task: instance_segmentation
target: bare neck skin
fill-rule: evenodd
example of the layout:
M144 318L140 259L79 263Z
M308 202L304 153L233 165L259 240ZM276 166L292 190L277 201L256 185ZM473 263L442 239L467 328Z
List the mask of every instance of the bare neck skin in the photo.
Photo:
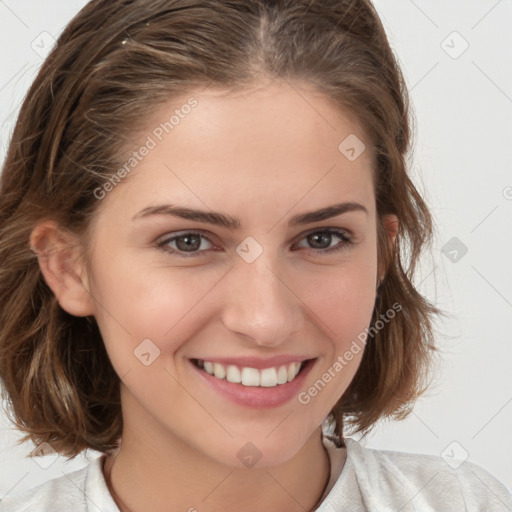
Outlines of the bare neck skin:
M269 512L301 512L314 510L328 483L330 475L330 460L321 440L321 427L317 429L295 456L280 465L263 468L235 468L220 464L170 434L166 436L149 438L147 432L159 427L153 424L150 429L140 429L141 425L148 425L143 420L131 425L129 421L124 427L121 447L117 453L107 456L103 470L113 498L121 512L136 512L150 510L156 512L174 510L206 512L219 512L239 507L248 512L264 511ZM148 414L146 421L153 422ZM140 413L145 414L141 407Z

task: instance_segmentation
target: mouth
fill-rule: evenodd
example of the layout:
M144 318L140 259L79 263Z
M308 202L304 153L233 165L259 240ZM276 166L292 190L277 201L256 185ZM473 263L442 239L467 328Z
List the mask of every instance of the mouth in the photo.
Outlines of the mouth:
M275 388L293 382L297 377L313 359L309 359L302 361L298 361L273 367L261 369L250 367L242 367L235 365L228 365L197 359L191 359L192 363L203 372L219 380L223 380L233 384L239 384L246 387L254 387Z

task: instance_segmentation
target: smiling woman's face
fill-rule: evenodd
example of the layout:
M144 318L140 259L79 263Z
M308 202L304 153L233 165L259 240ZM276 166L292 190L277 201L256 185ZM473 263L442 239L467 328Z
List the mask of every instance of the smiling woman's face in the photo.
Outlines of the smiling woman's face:
M281 463L296 454L315 431L350 383L361 361L362 349L342 369L336 362L369 324L375 300L377 279L377 242L375 200L372 178L373 154L363 132L325 99L304 87L274 84L234 95L208 89L173 101L150 119L140 141L151 148L133 171L101 200L91 231L93 240L88 279L95 316L115 370L122 382L124 428L148 437L155 448L162 438L172 439L226 464L242 466L240 450L250 441L262 455L261 466ZM179 121L168 134L157 128L193 96L198 104L180 111ZM366 149L354 160L361 148L338 147L351 134L366 143ZM309 400L298 400L319 378L325 385ZM348 202L345 213L305 215ZM308 361L294 379L294 371L302 361ZM248 385L228 382L240 378Z

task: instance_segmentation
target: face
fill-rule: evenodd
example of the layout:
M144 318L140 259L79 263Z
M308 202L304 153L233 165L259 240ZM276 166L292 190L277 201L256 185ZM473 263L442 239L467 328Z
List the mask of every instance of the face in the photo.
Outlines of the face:
M136 163L118 185L106 187L91 228L93 245L89 263L88 286L95 300L94 313L114 367L121 380L125 428L139 429L154 439L179 442L219 462L233 466L241 466L240 450L250 441L262 455L262 466L278 464L294 456L312 435L347 388L360 364L363 350L355 351L353 343L369 324L375 301L377 274L377 245L375 199L372 178L373 155L364 134L346 115L308 87L273 84L237 93L207 89L173 100L144 123L145 128L137 132L139 150ZM355 152L341 143L350 135ZM164 124L177 109L172 128ZM354 136L367 145L362 150Z

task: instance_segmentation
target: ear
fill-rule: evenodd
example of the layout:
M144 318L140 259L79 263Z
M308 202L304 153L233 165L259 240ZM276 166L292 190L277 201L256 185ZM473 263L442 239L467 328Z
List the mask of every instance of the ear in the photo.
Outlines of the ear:
M392 247L393 245L399 229L399 221L397 216L393 214L387 214L382 217L382 223L389 237L389 242ZM385 275L385 269L379 263L379 283L384 279Z
M86 316L94 314L94 302L89 292L89 285L86 270L82 260L81 249L78 238L60 227L53 221L48 220L37 225L32 231L30 238L30 246L37 255L40 268L46 282L55 295L61 307L70 314L76 316Z

